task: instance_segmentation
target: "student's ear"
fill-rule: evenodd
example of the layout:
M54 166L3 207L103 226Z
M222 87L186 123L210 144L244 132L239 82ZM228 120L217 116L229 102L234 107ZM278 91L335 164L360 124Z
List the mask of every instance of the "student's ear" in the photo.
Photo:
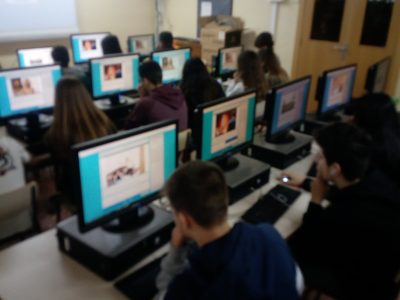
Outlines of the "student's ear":
M192 226L192 222L190 217L184 212L176 212L176 221L178 222L178 226L182 229L183 232L187 232Z

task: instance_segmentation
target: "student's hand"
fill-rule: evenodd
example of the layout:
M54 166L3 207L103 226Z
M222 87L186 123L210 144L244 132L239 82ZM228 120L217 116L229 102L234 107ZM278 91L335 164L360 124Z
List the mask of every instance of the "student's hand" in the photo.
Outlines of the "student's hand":
M282 184L290 186L298 187L299 188L306 178L305 176L293 173L287 172L282 172L277 178L277 180L281 181Z
M313 181L311 185L311 192L312 196L311 201L317 204L321 204L322 200L326 198L326 197L329 187L328 183L319 176L317 176Z
M179 227L175 226L172 232L171 237L171 242L170 240L171 245L175 248L179 248L183 247L186 242L187 239L186 238L183 234Z
M234 78L235 83L241 82L240 81L241 79L240 72L236 71L234 74L233 78Z

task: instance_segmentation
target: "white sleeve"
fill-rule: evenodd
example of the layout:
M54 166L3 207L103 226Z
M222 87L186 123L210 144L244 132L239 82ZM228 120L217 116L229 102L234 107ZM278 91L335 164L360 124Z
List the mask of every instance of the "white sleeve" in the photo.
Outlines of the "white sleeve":
M235 82L233 79L229 84L226 91L226 95L227 97L236 95L241 93L244 92L244 86L242 81L238 82Z
M30 154L24 147L21 143L16 140L12 138L8 138L8 141L10 150L18 155L24 163L28 163L31 159L31 155Z

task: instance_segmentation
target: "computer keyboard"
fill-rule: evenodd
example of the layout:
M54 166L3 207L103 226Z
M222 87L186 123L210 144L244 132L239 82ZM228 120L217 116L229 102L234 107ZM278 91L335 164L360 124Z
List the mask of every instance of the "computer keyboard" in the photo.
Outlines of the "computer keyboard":
M260 198L242 217L243 220L249 223L255 224L262 223L269 223L274 224L286 211L293 203L298 197L301 193L297 191L282 185L278 185L272 189L265 195Z

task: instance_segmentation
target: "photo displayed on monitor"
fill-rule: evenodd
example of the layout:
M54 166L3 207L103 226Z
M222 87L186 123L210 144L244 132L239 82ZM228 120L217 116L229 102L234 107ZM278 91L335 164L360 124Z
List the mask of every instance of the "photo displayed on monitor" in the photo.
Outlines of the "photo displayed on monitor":
M85 144L74 146L73 150L75 162L79 174L77 199L81 199L81 208L80 219L82 228L88 229L100 225L102 221L108 221L140 204L146 204L157 197L158 193L176 168L176 159L177 127L176 122L168 121L120 133Z
M128 37L128 51L132 53L138 53L141 55L149 55L154 51L155 47L154 35L139 35L137 36L132 36Z
M48 66L21 69L3 70L0 71L0 118L6 118L18 115L37 111L54 107L55 88L62 75L60 66L56 65Z
M320 102L320 113L322 114L334 109L337 109L350 102L352 95L356 72L356 66L354 65L353 65L325 72L324 75L324 85L322 90L323 92L322 98Z
M237 61L239 56L242 51L242 47L233 47L229 48L219 49L219 60L218 64L219 68L219 76L235 72L237 69Z
M283 86L279 87L273 89L268 100L267 110L271 109L270 113L273 115L269 118L268 131L270 137L292 128L305 118L308 96L312 77L308 76L301 79L288 83Z
M369 92L373 93L377 93L384 92L386 84L390 66L391 59L388 57L384 59L371 66L368 70L367 78L366 83L366 90Z
M81 34L71 35L71 44L74 62L75 64L84 63L91 59L96 58L102 57L103 53L102 49L101 42L109 33L105 32L103 33Z
M29 67L49 65L54 64L54 61L51 54L53 47L45 47L41 48L18 49L17 52L19 67Z
M201 122L197 126L201 129L198 130L201 141L197 141L201 146L198 152L199 159L204 160L209 160L217 158L229 152L235 152L239 147L252 142L253 138L253 133L255 113L256 98L256 94L252 92L228 98L211 103L199 108L197 114L201 114Z
M139 85L139 55L135 54L128 54L126 55L107 56L102 58L90 60L93 98L97 98L129 91L137 90Z
M180 81L182 78L182 72L185 62L190 59L191 55L191 51L189 47L184 49L170 50L165 51L153 52L152 55L152 60L156 62L161 66L163 78L163 83L166 84Z

